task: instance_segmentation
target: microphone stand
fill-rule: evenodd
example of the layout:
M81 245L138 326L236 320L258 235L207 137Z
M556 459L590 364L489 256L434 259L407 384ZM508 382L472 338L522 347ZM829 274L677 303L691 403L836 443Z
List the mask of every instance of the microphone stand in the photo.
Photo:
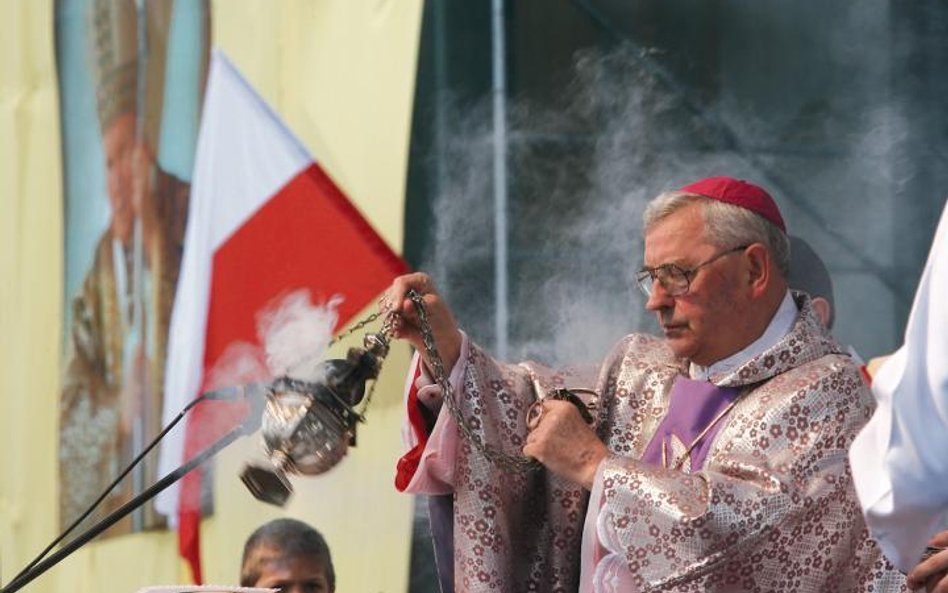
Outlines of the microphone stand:
M17 577L1 589L0 593L13 593L44 573L92 539L138 508L234 441L239 437L251 434L257 430L261 421L261 416L255 406L251 406L251 411L242 423L225 434L189 461L183 464L132 499L111 513L44 560L38 563L27 572Z

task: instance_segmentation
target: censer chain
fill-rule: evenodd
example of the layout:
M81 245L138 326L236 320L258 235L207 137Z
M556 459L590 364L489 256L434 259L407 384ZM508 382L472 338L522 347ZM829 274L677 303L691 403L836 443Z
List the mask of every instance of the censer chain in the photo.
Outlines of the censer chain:
M407 295L412 302L418 315L420 328L429 364L431 365L434 377L442 392L443 397L461 432L485 458L506 470L512 471L537 470L543 466L533 458L508 454L495 449L484 442L480 435L476 434L465 420L456 402L441 356L437 349L427 312L422 296L414 290L409 290ZM364 328L387 312L381 311L369 315L358 322L346 331L333 338L330 342L330 346ZM392 336L394 324L398 313L389 311L379 333L388 338ZM360 415L364 419L369 403L374 392L377 381L373 381L364 401Z
M458 406L440 355L437 349L423 299L415 290L409 290L408 297L412 300L419 318L419 324L428 360L434 373L434 377L442 392L442 396L462 433L485 458L506 470L512 471L537 470L543 466L534 459L524 456L512 455L495 449L485 443L481 437L473 431L465 420Z

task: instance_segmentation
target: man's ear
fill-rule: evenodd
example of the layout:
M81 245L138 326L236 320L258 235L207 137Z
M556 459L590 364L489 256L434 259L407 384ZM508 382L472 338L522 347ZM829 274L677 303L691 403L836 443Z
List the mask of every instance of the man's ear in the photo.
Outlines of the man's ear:
M758 297L765 294L770 284L773 280L773 262L767 249L760 243L753 243L745 249L743 255L746 266L746 278L753 297Z
M823 297L811 297L811 304L818 316L823 327L829 329L829 325L831 314L831 307L829 301Z

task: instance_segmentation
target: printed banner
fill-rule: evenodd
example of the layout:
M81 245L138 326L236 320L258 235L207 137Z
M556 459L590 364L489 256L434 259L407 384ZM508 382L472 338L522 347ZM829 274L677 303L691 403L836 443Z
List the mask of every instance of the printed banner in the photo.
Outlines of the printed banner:
M208 5L203 1L78 0L56 3L55 17L64 167L65 251L64 373L60 412L60 523L65 527L78 518L160 431L165 358L170 316L181 260L200 107L209 54ZM110 493L92 516L96 518L117 508L156 481L156 462L153 455L140 464ZM126 533L160 525L162 520L149 505L119 522L108 533Z

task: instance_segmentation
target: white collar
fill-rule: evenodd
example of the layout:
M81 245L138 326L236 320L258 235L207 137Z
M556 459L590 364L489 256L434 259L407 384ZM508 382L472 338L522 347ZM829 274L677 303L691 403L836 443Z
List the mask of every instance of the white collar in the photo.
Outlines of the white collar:
M781 303L766 329L760 337L743 349L728 357L705 367L690 362L689 374L692 379L699 380L708 380L710 376L729 372L770 348L790 332L798 314L798 309L790 291L788 289Z

